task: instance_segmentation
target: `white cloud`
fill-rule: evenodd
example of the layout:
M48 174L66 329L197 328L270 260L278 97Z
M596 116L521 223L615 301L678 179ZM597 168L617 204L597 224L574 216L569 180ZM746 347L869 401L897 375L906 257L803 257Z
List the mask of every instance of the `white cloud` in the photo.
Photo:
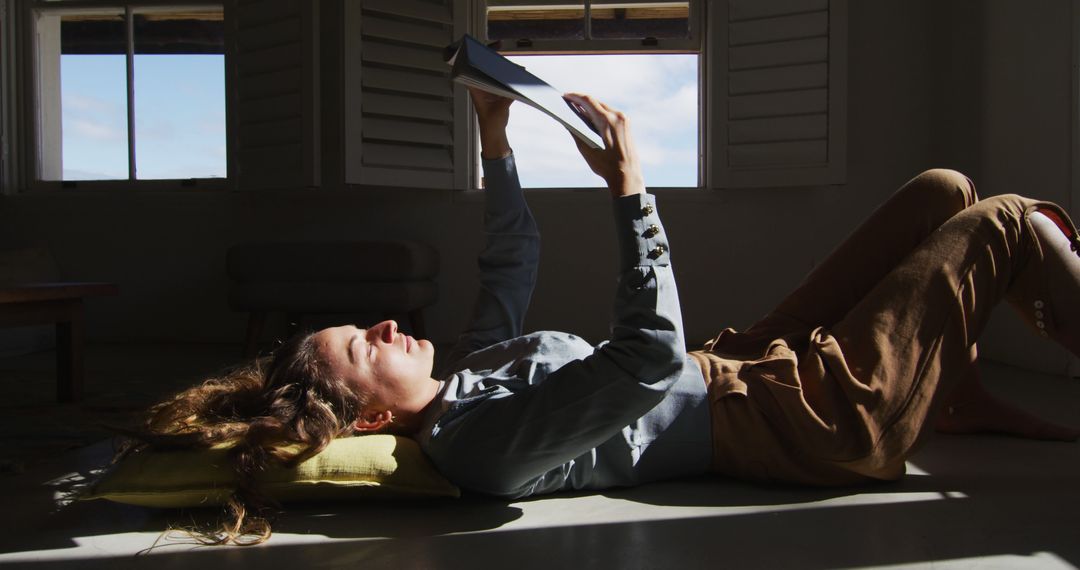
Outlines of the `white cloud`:
M530 71L553 84L556 88L592 94L616 107L629 105L633 106L646 101L653 101L671 89L673 82L685 82L687 78L696 79L696 57L685 55L625 55L619 56L605 55L601 56L521 56L513 59Z
M508 135L517 160L520 175L523 185L534 187L569 186L601 186L602 182L588 167L579 153L570 134L560 125L539 111L520 103L516 103L512 109Z
M62 115L65 146L75 143L75 139L82 139L92 143L126 141L126 108L124 103L69 90L62 93Z
M169 141L173 140L177 133L177 125L171 121L160 119L146 119L145 116L141 117L137 116L136 123L136 141Z
M697 123L699 118L698 91L696 82L692 84L684 84L675 91L664 95L648 102L642 102L627 112L631 118L633 128L651 132L667 132L672 130L687 131L696 131Z
M70 169L65 167L63 170L63 180L114 180L127 178L127 172L120 173L118 172L108 173L75 169Z
M74 136L97 141L117 142L126 140L127 136L126 130L119 125L109 124L82 118L77 118L70 121L70 128Z
M120 103L78 93L64 92L62 95L62 104L64 109L79 112L107 114L116 114L123 110Z

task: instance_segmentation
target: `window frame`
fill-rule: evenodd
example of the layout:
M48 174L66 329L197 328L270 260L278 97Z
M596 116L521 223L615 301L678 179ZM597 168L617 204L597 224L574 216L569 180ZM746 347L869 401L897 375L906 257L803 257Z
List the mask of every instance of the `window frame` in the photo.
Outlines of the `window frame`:
M499 46L499 52L514 55L571 55L577 53L598 53L619 54L640 53L644 54L667 53L701 53L704 47L703 31L703 14L702 9L706 0L684 0L689 2L689 37L684 39L680 38L657 38L654 45L644 45L640 39L613 39L591 38L591 28L587 23L585 29L586 39L542 39L530 40L530 45ZM477 12L478 21L474 22L477 38L487 42L487 0L476 0L480 8ZM497 0L500 7L509 6L535 6L542 3L535 0ZM585 6L587 20L593 0L577 0ZM650 0L624 0L625 3L634 3L647 4Z
M577 55L658 54L698 54L698 137L697 186L661 187L649 187L650 192L657 189L685 193L709 187L706 174L709 170L705 163L709 156L705 147L707 136L706 122L707 80L706 4L709 0L689 0L689 38L659 38L654 45L643 46L640 39L599 39L595 38L531 40L530 45L499 46L498 51L504 55ZM469 161L467 165L457 165L467 169L470 190L480 190L481 174L477 126L473 109L469 105L462 109L468 117L458 135L456 142L467 141ZM470 33L482 42L487 43L487 0L471 0L468 17ZM530 187L525 190L550 193L562 191L595 192L595 187ZM499 0L499 6L533 6L544 3L536 0ZM590 6L593 0L577 0ZM644 4L646 0L630 0ZM591 27L586 24L586 36Z
M98 191L117 192L178 191L189 192L233 190L235 183L232 156L231 113L228 94L232 77L230 71L231 42L226 38L224 52L226 139L226 173L224 177L162 179L134 179L134 139L133 62L132 13L140 8L221 8L224 22L229 21L231 0L136 0L103 2L99 0L24 0L18 6L17 20L19 53L13 55L20 79L18 93L22 115L27 118L11 136L12 143L8 156L19 170L3 181L13 186L11 193L21 192L36 193L65 191L90 192ZM125 12L128 50L127 82L125 86L127 91L129 178L97 180L46 180L42 178L42 142L39 47L37 43L37 15L41 12L82 12L88 10L119 10Z

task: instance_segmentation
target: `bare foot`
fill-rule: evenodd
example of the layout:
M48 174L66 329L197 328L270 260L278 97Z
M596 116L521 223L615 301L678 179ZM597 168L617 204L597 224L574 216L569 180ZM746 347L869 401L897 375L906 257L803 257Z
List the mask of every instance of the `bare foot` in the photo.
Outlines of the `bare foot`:
M953 434L999 434L1029 439L1053 441L1076 441L1080 436L1080 429L1062 425L1044 420L1000 400L984 390L979 389L969 394L969 398L961 403L955 403L946 407L941 414L935 426L936 432Z

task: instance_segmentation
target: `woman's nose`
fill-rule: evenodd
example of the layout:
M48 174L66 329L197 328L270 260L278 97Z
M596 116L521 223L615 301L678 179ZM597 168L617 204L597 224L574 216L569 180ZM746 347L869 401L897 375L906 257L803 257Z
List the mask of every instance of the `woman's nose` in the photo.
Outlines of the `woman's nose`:
M393 320L383 321L381 335L382 340L388 343L393 343L398 329L397 323Z

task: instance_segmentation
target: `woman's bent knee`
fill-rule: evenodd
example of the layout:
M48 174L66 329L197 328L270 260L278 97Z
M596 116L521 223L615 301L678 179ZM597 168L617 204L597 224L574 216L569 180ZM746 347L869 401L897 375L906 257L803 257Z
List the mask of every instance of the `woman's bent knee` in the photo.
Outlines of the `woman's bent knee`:
M973 182L966 176L956 170L938 168L924 171L909 182L908 186L916 188L929 208L942 208L950 214L955 214L979 201Z
M975 209L987 212L985 214L995 216L1003 222L1007 217L1017 221L1022 220L1026 213L1027 208L1033 201L1027 198L1017 194L1000 194L985 199L979 202Z
M1025 218L1028 213L1037 202L1016 194L1002 194L986 198L967 210L962 216L966 221L962 223L973 229L978 228L983 232L1004 237L1009 242L1018 245L1025 240L1025 235L1029 233L1026 227ZM1019 248L1026 251L1026 245Z

